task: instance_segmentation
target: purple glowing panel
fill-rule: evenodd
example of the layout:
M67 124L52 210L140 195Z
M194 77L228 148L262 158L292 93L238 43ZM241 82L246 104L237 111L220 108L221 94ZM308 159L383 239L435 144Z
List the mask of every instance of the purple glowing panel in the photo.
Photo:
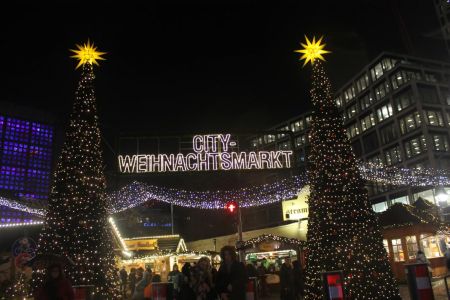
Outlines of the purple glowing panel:
M0 189L3 189L17 191L23 191L25 186L26 169L17 167L4 166L0 166Z
M0 116L0 136L4 135L3 134L3 129L5 121L4 117L2 116Z
M53 129L51 126L42 124L36 123L33 122L31 126L31 144L38 145L47 146L51 146L53 141Z
M5 141L3 147L2 164L6 165L17 166L26 166L27 164L28 149L28 145L20 143Z
M51 150L50 148L31 145L29 148L29 161L28 166L31 168L45 169L48 170L51 168Z
M0 138L3 138L3 142L0 146L0 195L2 190L6 190L12 192L15 197L24 198L32 203L44 203L48 198L50 187L50 182L52 163L52 150L54 135L53 127L48 125L35 122L0 116ZM29 215L21 213L18 215L3 207L0 211L0 222L4 223L13 222L20 222L31 219Z
M25 196L31 198L37 198L44 199L38 195L45 195L48 193L50 182L50 172L41 170L31 169L27 169L27 192Z
M29 143L30 122L11 118L7 118L6 122L5 135L5 139L8 140L20 142L24 142Z

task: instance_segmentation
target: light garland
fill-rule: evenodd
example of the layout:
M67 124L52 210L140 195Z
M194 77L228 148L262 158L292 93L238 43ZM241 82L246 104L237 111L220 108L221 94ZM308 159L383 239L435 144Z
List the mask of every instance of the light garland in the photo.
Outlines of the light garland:
M167 235L149 236L136 237L128 238L124 238L124 240L133 240L150 239L157 239L174 238L180 238L180 235L176 234L172 235Z
M212 251L191 251L175 252L171 250L160 250L150 255L146 254L140 256L136 256L132 258L127 259L123 259L122 262L127 263L134 263L139 260L148 260L160 258L166 256L176 257L183 256L206 256L217 255L217 253Z
M12 223L8 223L0 224L0 228L20 227L26 226L41 225L45 222L42 221L32 221L28 222Z
M28 213L34 215L41 216L45 216L46 211L44 209L40 209L32 208L24 204L19 203L16 201L12 200L2 197L0 197L0 206L4 206L13 209Z
M308 183L306 175L302 174L270 184L235 190L215 191L192 191L160 187L138 182L134 182L108 195L109 213L114 214L140 205L151 200L164 202L184 207L207 209L223 209L227 201L231 199L239 200L241 207L248 207L259 206L277 202L295 197L300 190ZM395 186L425 187L429 186L433 187L450 185L450 171L430 168L402 168L365 162L358 165L359 170L363 179L369 182ZM31 208L15 201L0 196L0 205L39 216L45 216L46 210L42 209Z
M112 227L114 232L119 240L120 243L123 249L126 253L130 253L128 252L128 248L122 237L120 232L113 218L114 217L109 217L109 219L108 220Z
M154 200L169 203L178 206L205 209L223 209L228 201L232 199L238 200L241 207L250 207L279 202L286 199L290 199L296 196L298 192L306 183L306 176L294 176L294 177L283 179L276 183L235 190L221 191L190 191L186 190L165 188L138 182L134 182L109 195L108 199L112 206L111 212L116 213L134 207L138 206L150 200Z
M274 241L283 243L293 245L300 247L305 247L306 245L306 241L302 241L297 239L280 236L269 234L265 234L251 239L244 242L243 247L244 248L250 248L255 246L255 245L265 241Z

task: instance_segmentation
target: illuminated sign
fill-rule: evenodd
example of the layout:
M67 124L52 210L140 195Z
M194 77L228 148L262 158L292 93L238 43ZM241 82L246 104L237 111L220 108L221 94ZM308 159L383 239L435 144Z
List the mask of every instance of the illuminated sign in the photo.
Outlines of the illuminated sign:
M157 250L158 248L157 239L138 239L134 240L124 240L125 243L128 249L129 250L133 251L144 250Z
M298 195L297 199L289 200L282 201L282 205L283 219L285 221L291 220L295 220L295 221L308 218L309 211L308 204L308 199L310 192L309 186L308 185L301 189Z
M238 145L235 141L231 141L231 134L212 134L208 135L198 135L194 136L192 142L193 152L186 154L181 153L175 154L150 154L118 155L119 171L122 173L142 173L165 172L204 171L217 170L240 170L263 169L278 169L291 167L291 161L292 151L285 150L271 151L261 151L239 152L231 151L231 147Z

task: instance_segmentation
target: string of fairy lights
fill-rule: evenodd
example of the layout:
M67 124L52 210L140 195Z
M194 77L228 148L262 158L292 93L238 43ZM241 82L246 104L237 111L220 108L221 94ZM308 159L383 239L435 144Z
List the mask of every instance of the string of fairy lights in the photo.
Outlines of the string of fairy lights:
M273 183L234 190L200 191L193 191L169 188L138 182L133 182L108 195L109 213L114 214L140 205L151 200L163 202L183 207L206 209L223 209L226 203L231 200L238 200L242 207L252 207L265 205L296 197L297 193L309 182L305 173L281 180ZM427 168L406 168L369 163L359 163L359 169L363 178L369 182L393 186L431 187L450 186L450 170ZM41 217L45 216L45 209L33 208L13 200L0 196L0 205Z

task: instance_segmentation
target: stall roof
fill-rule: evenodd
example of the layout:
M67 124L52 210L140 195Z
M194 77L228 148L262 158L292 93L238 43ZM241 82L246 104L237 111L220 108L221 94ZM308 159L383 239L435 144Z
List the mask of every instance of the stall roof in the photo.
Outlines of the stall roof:
M438 226L438 227L442 225L437 214L437 207L433 204L426 200L419 198L415 203L411 205L399 203L393 205L388 209L382 213L378 214L380 225L385 228L387 227L402 226L420 224L426 224Z

